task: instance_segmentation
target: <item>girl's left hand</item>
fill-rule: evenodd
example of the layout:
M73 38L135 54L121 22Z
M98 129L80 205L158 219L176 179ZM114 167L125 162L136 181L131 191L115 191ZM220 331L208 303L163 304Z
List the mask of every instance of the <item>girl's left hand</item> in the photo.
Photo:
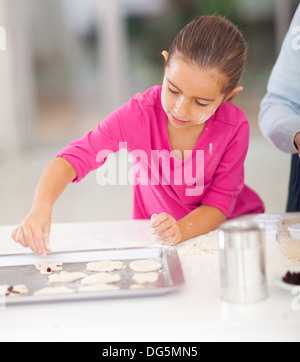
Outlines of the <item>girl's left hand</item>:
M174 245L182 241L182 235L177 221L170 215L166 213L161 213L158 215L153 215L151 219L152 234L157 235L156 240L158 241L162 241L162 244Z

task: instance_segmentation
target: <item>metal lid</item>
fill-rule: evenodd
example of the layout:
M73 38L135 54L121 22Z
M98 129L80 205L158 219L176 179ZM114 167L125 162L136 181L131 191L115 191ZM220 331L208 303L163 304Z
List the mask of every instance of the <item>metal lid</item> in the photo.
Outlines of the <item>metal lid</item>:
M256 223L252 221L247 221L243 220L245 221L228 221L224 223L220 226L220 230L224 231L225 232L245 232L258 231L262 230L260 226Z

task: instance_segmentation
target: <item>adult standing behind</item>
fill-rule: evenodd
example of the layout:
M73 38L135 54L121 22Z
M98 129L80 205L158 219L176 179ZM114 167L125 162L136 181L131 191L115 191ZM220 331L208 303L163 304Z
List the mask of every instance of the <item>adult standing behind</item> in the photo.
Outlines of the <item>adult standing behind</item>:
M300 211L300 110L300 4L295 13L282 45L280 53L271 73L268 84L267 93L261 102L259 118L259 122L260 128L265 137L281 150L292 155L287 208L287 212Z

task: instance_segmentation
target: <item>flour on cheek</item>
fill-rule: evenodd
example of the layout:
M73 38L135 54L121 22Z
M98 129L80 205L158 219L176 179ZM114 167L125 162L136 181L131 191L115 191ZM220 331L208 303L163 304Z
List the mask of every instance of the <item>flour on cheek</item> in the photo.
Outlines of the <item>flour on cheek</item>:
M205 122L214 114L216 110L213 106L207 108L209 109L205 112L201 113L202 114L198 116L197 124L201 124Z

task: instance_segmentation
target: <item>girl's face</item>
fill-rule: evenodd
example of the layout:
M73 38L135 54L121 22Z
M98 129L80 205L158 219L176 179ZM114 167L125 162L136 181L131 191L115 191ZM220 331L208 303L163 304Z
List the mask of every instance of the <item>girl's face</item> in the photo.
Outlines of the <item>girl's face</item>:
M217 69L213 69L205 70L200 68L196 64L188 63L181 56L174 56L166 67L162 87L162 92L161 96L162 106L167 115L170 125L176 128L188 128L201 125L207 121L214 113L219 106L224 101L225 95L221 92L224 82L223 78ZM167 53L164 54L166 58Z

